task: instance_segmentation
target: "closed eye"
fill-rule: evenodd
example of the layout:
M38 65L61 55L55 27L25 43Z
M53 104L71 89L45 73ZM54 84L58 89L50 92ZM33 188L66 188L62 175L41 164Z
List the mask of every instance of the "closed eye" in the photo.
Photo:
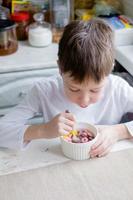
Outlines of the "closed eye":
M90 92L95 93L97 93L101 91L99 90L90 90Z
M81 90L79 89L73 89L69 88L70 91L75 92L79 92Z

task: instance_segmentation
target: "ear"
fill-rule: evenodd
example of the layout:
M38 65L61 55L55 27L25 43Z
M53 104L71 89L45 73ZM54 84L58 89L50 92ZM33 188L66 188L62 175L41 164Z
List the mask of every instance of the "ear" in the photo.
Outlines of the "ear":
M60 63L58 59L57 62L59 70L59 73L62 77L62 72L60 67Z
M62 72L60 68L59 69L59 73L62 77Z
M59 60L57 60L57 63L59 67Z

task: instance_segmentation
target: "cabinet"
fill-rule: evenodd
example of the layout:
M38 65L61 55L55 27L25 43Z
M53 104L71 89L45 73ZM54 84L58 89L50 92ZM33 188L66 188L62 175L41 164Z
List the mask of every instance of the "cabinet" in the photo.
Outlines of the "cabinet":
M57 62L56 63L57 57L58 46L57 44L53 44L48 47L42 48L36 48L28 46L27 42L21 42L20 44L19 42L19 47L18 51L14 54L10 55L11 56L0 57L0 116L1 116L5 115L8 111L19 103L25 96L32 86L38 79L42 79L45 77L47 77L55 74L58 73Z

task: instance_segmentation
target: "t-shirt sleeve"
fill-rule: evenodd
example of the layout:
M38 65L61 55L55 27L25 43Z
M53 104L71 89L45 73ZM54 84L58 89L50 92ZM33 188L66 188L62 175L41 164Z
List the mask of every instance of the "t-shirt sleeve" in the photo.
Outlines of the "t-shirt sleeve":
M125 115L127 113L133 113L133 87L130 86L126 81L122 80L121 82L120 89L121 87L120 91L120 95L119 93L120 97L121 104L123 107ZM124 123L128 130L131 135L133 136L133 121L129 121L129 122Z
M28 124L28 120L35 116L36 114L41 112L40 100L40 96L39 91L37 84L29 91L24 100L11 111L0 120L0 147L5 147L13 149L24 149L27 144L23 142L23 140L24 134L26 130L30 125Z

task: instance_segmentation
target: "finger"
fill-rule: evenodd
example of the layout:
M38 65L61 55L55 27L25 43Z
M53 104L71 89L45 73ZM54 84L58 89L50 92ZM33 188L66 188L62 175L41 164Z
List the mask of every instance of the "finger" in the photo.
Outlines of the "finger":
M109 143L107 142L109 141L106 141L99 146L98 147L98 148L93 151L90 152L90 153L92 157L99 156L97 157L104 156L104 154L107 154L105 153L109 151L108 150L112 148L113 144Z
M75 123L75 122L65 118L64 120L64 124L65 124L73 128L73 127Z
M64 124L63 126L62 124L62 127L59 131L60 135L68 134L71 130L72 132L72 127L68 126Z
M68 119L64 117L61 117L60 120L61 123L71 127L72 129L73 127L75 123L75 122Z
M104 142L105 143L101 143L101 145L99 145L96 149L92 150L91 149L91 153L90 151L92 157L94 157L98 155L100 155L104 152L107 151L105 150L109 148L108 143Z
M72 121L76 121L75 116L71 113L64 113L64 117Z
M92 151L98 148L98 146L102 144L103 140L103 139L100 134L99 134L96 141L95 142L92 146L91 149Z
M67 135L69 132L63 129L59 132L59 134L60 136Z
M104 151L98 155L98 157L102 157L105 156L111 151L112 147L107 148L105 151Z
M64 124L63 123L62 127L65 131L69 132L73 130L71 129L74 127Z

